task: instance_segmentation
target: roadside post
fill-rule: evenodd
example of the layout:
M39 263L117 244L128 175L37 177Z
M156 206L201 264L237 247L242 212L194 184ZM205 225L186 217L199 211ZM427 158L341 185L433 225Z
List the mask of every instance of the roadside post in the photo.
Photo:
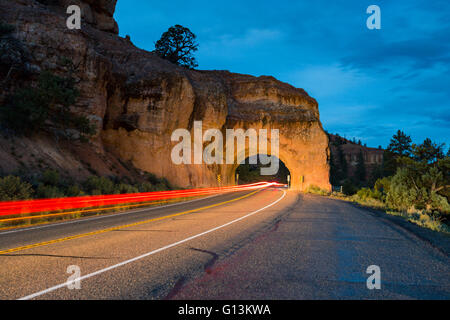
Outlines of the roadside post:
M220 188L221 186L221 179L222 181L221 176L219 173L217 176L217 181Z

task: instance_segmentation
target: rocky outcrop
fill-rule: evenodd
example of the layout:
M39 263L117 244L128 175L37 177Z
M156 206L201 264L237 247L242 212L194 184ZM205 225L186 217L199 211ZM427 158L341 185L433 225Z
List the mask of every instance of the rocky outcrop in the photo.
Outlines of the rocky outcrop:
M115 1L79 1L85 12L82 30L68 30L65 25L66 16L59 6L53 7L31 0L16 0L0 3L0 19L17 27L14 36L24 43L30 55L28 69L35 73L45 69L60 73L59 61L62 56L71 59L77 68L76 74L81 96L73 110L87 116L96 124L98 134L88 146L100 154L112 154L122 162L130 162L137 168L166 178L180 187L216 185L216 176L221 173L225 184L233 184L236 165L174 165L170 157L172 146L171 133L178 128L192 129L194 120L202 120L204 129L215 128L222 130L238 128L280 129L280 158L291 172L293 186L303 189L313 184L329 190L328 138L321 126L317 102L304 91L270 77L255 77L222 71L198 71L181 68L161 59L150 52L138 49L129 40L116 36L117 29L112 26ZM20 80L13 78L7 90L12 90Z
M351 178L356 179L355 174L357 170L358 162L360 155L363 157L366 174L366 182L371 179L373 174L383 163L384 154L385 150L380 147L378 148L371 148L349 140L337 135L329 134L330 144L330 150L336 170L341 172L345 172L348 174L342 179ZM342 160L345 159L345 162ZM338 182L342 183L343 181Z

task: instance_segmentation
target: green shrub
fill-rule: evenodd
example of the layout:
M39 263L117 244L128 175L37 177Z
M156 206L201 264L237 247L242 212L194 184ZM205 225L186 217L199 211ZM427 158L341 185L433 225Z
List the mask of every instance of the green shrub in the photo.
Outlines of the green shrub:
M432 193L430 197L431 199L432 207L434 208L438 208L439 212L443 214L450 214L450 205L447 198L436 193Z
M346 179L343 184L342 188L342 192L346 195L353 195L357 192L357 188L355 184L349 179Z
M159 178L155 175L151 173L146 173L145 176L151 186L150 191L149 190L148 192L155 191L174 190L176 187L173 186L167 179L163 178ZM149 186L147 184L147 190ZM147 192L147 191L140 191L143 192Z
M83 184L83 188L89 193L95 195L105 195L114 194L115 192L115 186L114 182L110 179L106 177L104 177L90 176Z
M121 184L116 185L114 189L115 189L114 193L119 194L139 193L139 189L137 187L127 184L123 183L119 183Z
M432 230L440 232L450 233L450 227L442 222L439 218L434 217L424 213L415 213L410 216L409 221L410 221L420 226L425 227Z
M87 193L95 195L118 194L136 193L141 192L146 192L161 191L170 190L170 184L164 179L159 179L154 176L149 175L154 183L147 182L139 184L133 185L133 182L126 178L120 179L116 178L112 179L105 177L101 177L93 176L87 179L83 184L83 188Z
M388 193L386 199L386 203L390 208L402 211L406 211L409 209L413 208L415 203L417 203L417 199L421 196L422 192L426 192L426 190L420 190L412 189L405 180L406 177L402 174L398 174L393 177L391 181L390 191Z
M147 182L136 184L128 178L123 179L94 176L89 177L81 186L77 184L71 179L63 180L58 171L48 169L37 178L30 176L24 180L32 180L32 183L25 182L22 178L14 176L8 176L0 179L0 201L17 200L21 200L34 198L45 199L50 198L73 197L81 196L89 194L94 195L126 194L144 192L165 191L169 189L167 180L154 178L158 182L154 184ZM124 182L128 181L131 183Z
M88 141L88 137L96 134L96 130L95 126L91 123L89 119L83 116L78 116L72 115L71 124L72 124L74 128L80 132L80 137L79 139L83 142L84 142Z
M382 192L376 189L373 190L369 188L362 188L356 194L359 199L363 201L370 199L382 200L383 199L383 195Z
M374 190L378 191L384 195L384 196L389 192L390 188L391 181L391 177L384 177L382 178L377 180L374 185Z
M37 197L37 198L41 199L60 198L65 197L65 195L64 191L60 189L56 186L45 185L40 183L36 191Z
M438 182L442 180L442 172L439 172L437 168L433 167L429 168L421 168L421 164L415 163L410 163L410 165L417 165L417 167L403 167L398 169L396 174L392 178L390 182L390 187L386 197L386 203L390 208L402 211L413 210L413 209L431 211L436 210L442 212L446 212L450 211L450 207L446 198L438 194L435 187Z
M40 180L44 185L54 186L58 186L60 183L60 176L58 172L54 170L50 170L51 169L44 171L44 172L41 177Z
M66 196L67 195L69 197L76 197L85 195L84 191L77 185L72 185L67 188Z
M0 37L6 35L11 34L15 29L15 27L11 25L0 22Z
M48 127L50 122L55 129L65 130L67 138L73 138L67 133L72 129L79 131L79 140L85 140L96 133L95 127L91 123L86 117L77 115L70 111L70 107L75 104L76 100L79 96L79 92L75 86L75 80L70 74L66 77L57 76L49 72L45 71L39 75L36 86L19 89L13 95L8 97L5 104L0 109L0 119L4 126L14 130L18 134L28 135Z
M359 199L364 200L365 200L370 197L371 191L371 190L367 188L363 188L359 190L356 195L357 195Z
M307 193L315 194L325 196L331 194L328 191L324 190L319 187L314 185L310 185L307 190Z
M152 191L154 192L159 191L163 191L170 190L170 188L168 188L168 186L164 183L159 183L157 184L152 186Z
M147 179L150 183L150 184L154 185L160 183L160 179L155 175L151 173L146 173L145 175L146 181Z
M139 192L150 192L154 191L153 188L152 184L147 182L143 183L142 183L138 185Z
M11 96L6 99L6 103L0 109L0 120L4 125L20 134L28 134L43 128L46 120L48 118L49 108L45 99L36 89L30 88L26 88L24 89L20 89Z
M33 189L31 184L22 181L20 177L10 176L6 176L8 177L0 178L0 201L24 200L32 198L33 193Z

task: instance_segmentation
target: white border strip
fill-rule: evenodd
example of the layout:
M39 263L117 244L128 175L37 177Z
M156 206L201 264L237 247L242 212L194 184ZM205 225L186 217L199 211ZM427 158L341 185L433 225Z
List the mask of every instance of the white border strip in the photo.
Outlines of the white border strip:
M43 295L65 287L74 283L80 281L93 277L122 266L142 259L147 257L192 240L226 227L230 225L245 219L258 213L268 208L273 206L282 200L286 195L286 191L282 190L284 194L278 199L274 202L264 207L250 213L244 216L222 225L209 230L174 243L158 249L152 251L139 256L106 268L97 271L78 278L52 287L47 289L24 297L17 300L29 300Z

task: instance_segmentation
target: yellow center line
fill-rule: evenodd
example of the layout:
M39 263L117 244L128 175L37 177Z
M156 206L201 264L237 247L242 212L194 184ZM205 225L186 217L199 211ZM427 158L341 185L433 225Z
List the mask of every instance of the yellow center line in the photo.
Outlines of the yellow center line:
M67 237L28 245L15 248L8 249L3 251L0 251L0 255L21 251L38 247L45 246L57 243L81 238L89 236L96 235L108 232L136 226L172 218L203 210L212 208L237 201L251 196L262 190L258 190L249 194L230 200L212 205L190 210L170 215L134 223L100 230L82 234Z

